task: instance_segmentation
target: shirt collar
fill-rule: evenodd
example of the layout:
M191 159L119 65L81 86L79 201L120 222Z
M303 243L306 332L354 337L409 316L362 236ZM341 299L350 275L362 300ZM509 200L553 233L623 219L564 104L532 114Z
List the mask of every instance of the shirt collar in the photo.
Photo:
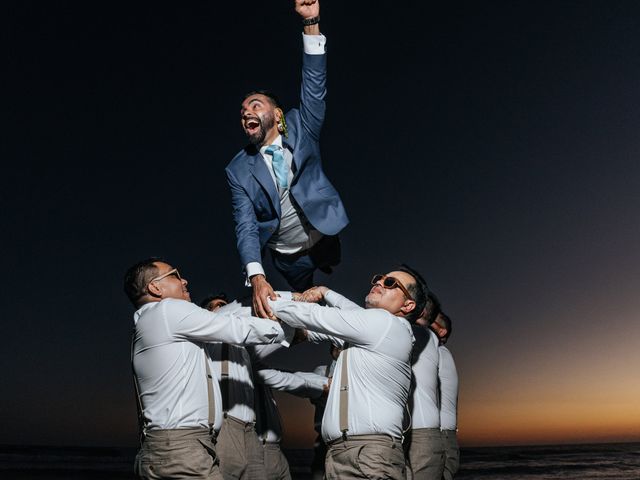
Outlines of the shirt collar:
M150 302L145 304L137 310L134 314L134 324L137 325L137 323L141 315L154 304L159 302Z
M282 135L278 135L274 141L269 145L263 145L260 149L260 153L265 156L266 150L269 146L274 145L278 146L279 148L283 148L283 144Z

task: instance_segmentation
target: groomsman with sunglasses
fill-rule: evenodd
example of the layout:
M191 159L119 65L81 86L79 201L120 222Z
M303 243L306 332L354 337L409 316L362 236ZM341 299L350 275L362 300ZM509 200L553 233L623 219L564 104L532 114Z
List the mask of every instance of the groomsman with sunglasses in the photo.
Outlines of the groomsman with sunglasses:
M222 424L222 402L219 383L213 380L205 347L210 342L224 342L236 345L274 343L284 340L283 330L277 322L243 315L238 311L210 312L191 303L187 280L181 277L177 269L157 258L149 258L130 267L124 277L124 290L135 308L131 357L138 404L141 433L141 448L136 458L135 471L142 479L160 479L193 478L222 480L215 449L215 437Z
M293 301L281 299L270 302L275 315L284 322L294 327L307 329L308 340L315 342L328 340L343 349L338 357L322 424L322 436L328 447L325 479L374 478L405 479L405 460L402 447L404 413L410 391L411 377L410 361L413 339L411 324L424 309L425 295L416 278L417 273L407 267L384 275L374 275L371 289L365 300L365 309L326 287L315 287L301 294L293 294ZM327 306L311 303L323 300Z

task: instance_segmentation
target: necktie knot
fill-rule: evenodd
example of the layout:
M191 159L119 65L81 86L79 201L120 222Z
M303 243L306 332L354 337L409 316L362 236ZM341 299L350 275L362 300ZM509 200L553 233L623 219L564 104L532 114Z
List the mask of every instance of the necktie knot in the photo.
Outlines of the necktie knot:
M273 155L275 151L276 152L281 150L281 146L280 148L278 145L272 144L274 145L270 145L265 151L267 154Z
M284 156L283 149L277 145L271 145L264 151L268 154L272 155L272 164L277 183L280 188L286 189L288 185L288 166L285 160Z

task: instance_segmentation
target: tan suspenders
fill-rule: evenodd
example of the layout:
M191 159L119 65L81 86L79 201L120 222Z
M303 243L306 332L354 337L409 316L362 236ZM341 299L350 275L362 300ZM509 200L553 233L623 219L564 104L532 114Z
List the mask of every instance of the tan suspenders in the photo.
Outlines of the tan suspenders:
M131 366L132 370L134 387L137 401L138 425L140 446L143 443L146 432L146 422L144 416L143 409L141 401L139 388L133 364L134 350L135 329L134 327L131 340ZM215 421L215 398L213 392L213 382L207 354L204 347L203 350L207 381L208 407L208 417L209 433L213 433L213 428Z
M341 375L339 397L339 428L342 433L342 438L346 440L348 428L348 395L349 391L348 382L348 370L347 366L349 346L346 342L344 348L341 354L342 356Z

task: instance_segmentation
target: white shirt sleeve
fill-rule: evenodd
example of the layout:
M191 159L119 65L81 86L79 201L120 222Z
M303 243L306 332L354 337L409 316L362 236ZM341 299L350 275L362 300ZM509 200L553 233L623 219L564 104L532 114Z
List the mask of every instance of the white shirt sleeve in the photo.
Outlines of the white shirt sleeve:
M323 391L323 386L328 384L328 379L324 377L310 373L308 377L299 373L286 372L274 369L261 369L254 372L254 375L257 382L279 391L284 391L299 396L309 398L314 398L320 396Z
M316 332L311 330L307 330L307 341L314 343L319 343L324 341L328 341L330 342L339 348L343 348L344 342L342 339L322 333Z
M284 332L277 322L244 315L232 309L225 311L211 312L192 303L180 300L169 299L162 301L165 311L164 320L176 319L174 324L170 327L174 338L207 342L222 342L237 345L260 344L280 342L284 339Z
M354 344L364 346L375 346L389 328L389 312L379 309L353 309L343 310L333 307L324 307L316 304L279 300L269 301L276 316L289 325L299 328L304 328L340 338Z
M245 267L246 277L245 286L250 287L251 285L250 278L255 275L261 274L266 276L263 268L260 262L249 262Z
M325 53L326 38L323 34L317 35L307 35L303 33L303 39L304 53L312 55L321 55Z
M363 308L335 291L329 290L324 296L325 301L329 307L336 307L342 309L363 309Z

